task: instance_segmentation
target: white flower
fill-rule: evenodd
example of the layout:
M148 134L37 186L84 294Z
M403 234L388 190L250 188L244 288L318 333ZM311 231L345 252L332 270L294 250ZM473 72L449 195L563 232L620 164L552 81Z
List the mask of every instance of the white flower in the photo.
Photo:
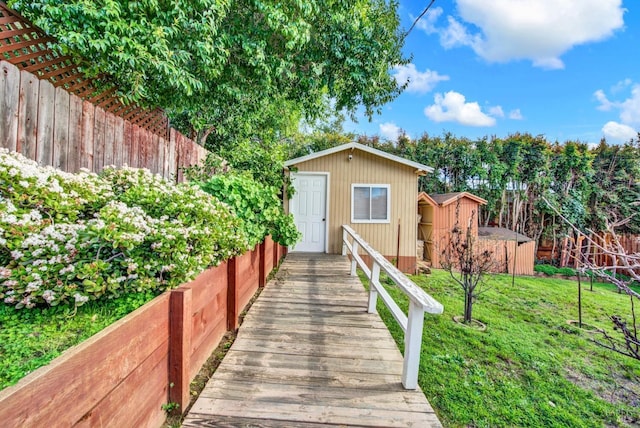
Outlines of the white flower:
M24 254L21 252L17 250L15 250L11 252L11 255L14 260L17 260L22 258Z
M76 304L80 303L81 304L86 302L90 299L86 296L84 296L78 293L75 293L73 297L74 297L75 301Z
M60 270L58 274L62 275L76 271L74 265L71 265L71 264L66 267Z
M55 298L55 292L51 290L45 290L42 295L43 299L48 303L50 304Z

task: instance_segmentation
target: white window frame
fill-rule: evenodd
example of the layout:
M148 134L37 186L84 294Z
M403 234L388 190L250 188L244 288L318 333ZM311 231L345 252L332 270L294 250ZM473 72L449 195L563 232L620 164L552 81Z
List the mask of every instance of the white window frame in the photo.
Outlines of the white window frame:
M380 184L358 183L353 183L351 186L351 193L350 197L351 205L351 223L359 223L382 224L386 224L390 223L391 215L391 197L390 184ZM358 187L381 188L387 189L387 219L368 219L370 220L356 219L354 217L354 204L355 188ZM371 209L370 214L371 216Z

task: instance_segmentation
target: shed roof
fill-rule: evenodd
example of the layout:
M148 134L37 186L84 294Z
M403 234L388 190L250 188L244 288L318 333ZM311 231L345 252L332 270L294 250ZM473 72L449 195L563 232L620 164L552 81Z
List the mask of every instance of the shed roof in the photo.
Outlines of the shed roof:
M288 160L284 162L285 167L288 167L300 163L332 154L347 150L359 150L399 163L414 168L419 172L423 173L432 172L434 168L412 161L408 160L398 156L355 142L348 143L338 146L317 152L304 156Z
M512 241L517 239L518 243L528 242L532 241L532 239L522 234L513 231L506 228L496 227L478 227L478 235L479 239L487 239Z
M419 202L423 201L426 202L443 207L455 202L459 199L463 198L467 198L472 200L482 205L486 205L487 201L479 197L468 192L457 192L441 194L433 194L429 195L422 191L418 196L418 200Z

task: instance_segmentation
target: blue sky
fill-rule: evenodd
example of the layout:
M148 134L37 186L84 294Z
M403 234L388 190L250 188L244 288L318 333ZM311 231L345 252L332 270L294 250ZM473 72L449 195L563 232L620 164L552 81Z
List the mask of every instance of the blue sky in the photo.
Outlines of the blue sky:
M597 144L602 136L610 143L626 142L640 131L640 14L638 0L437 0L406 39L404 53L412 58L409 65L395 68L393 73L400 82L409 81L409 86L396 100L382 108L382 113L369 122L365 117L344 126L347 130L394 140L402 130L415 139L425 132L436 136L448 131L459 137L477 138L495 135L501 138L516 132L543 134L550 142L571 140ZM401 0L399 10L404 28L408 29L429 2Z

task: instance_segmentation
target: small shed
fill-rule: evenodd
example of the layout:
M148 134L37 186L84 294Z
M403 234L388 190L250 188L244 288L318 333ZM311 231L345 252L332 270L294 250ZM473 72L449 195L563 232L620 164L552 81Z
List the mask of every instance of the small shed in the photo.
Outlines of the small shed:
M459 222L468 222L473 212L475 220L472 225L472 234L477 235L478 214L479 206L488 203L484 199L467 192L460 192L441 194L428 194L422 191L418 196L418 239L424 242L423 246L424 250L423 259L433 267L440 267L439 260L440 250L445 243L446 238L456 222L456 210L459 209Z
M295 223L303 239L289 250L293 252L319 252L340 254L342 250L342 224L348 224L374 248L388 259L397 261L398 269L412 274L416 268L416 252L415 247L417 238L416 221L418 177L432 171L432 168L358 143L353 142L290 160L285 162L286 173L290 176L295 192L291 200L285 200L285 209L293 215Z
M534 275L535 251L535 241L524 235L505 228L495 227L480 227L478 230L478 235L480 247L491 251L496 262L496 271L503 272L514 273L514 268L516 275Z

